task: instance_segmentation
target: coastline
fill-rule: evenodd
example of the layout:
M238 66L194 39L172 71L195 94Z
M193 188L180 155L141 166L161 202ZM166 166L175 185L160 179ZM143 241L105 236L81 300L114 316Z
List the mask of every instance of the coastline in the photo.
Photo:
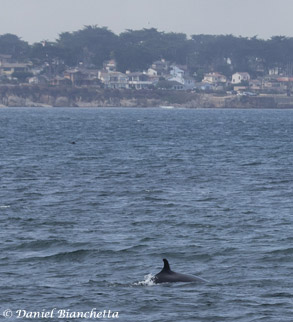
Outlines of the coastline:
M272 108L282 109L283 108L293 108L293 97L289 97L284 95L262 94L258 96L247 96L227 95L223 93L200 93L181 91L157 90L113 90L90 87L48 87L19 85L17 86L0 86L0 108L9 107L78 107L82 108L95 107L139 107L143 108L152 107L156 107L195 108L251 108L255 109Z

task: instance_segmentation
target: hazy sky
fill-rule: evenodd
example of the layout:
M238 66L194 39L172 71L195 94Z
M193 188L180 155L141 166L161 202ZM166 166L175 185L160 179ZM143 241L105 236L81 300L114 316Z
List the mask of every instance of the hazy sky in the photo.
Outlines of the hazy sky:
M138 29L154 27L161 31L183 32L189 35L196 34L231 34L251 37L255 35L261 38L269 38L274 35L280 35L293 36L293 0L0 0L0 35L6 33L12 33L31 43L43 40L55 40L61 32L81 29L85 25L91 25L106 26L115 33L119 33L127 29Z

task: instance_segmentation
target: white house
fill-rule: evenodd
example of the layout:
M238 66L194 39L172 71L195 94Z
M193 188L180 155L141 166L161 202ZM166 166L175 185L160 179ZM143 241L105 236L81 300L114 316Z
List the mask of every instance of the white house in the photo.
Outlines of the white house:
M250 79L250 75L246 72L238 72L232 75L232 84L240 84L242 82L251 80Z
M161 76L166 75L168 74L169 62L164 60L165 59L163 59L153 62L149 69L148 68L147 74L150 76Z
M166 79L172 82L176 82L183 85L183 87L179 89L189 90L194 88L195 86L195 82L193 78L185 75L185 71L177 66L173 65L172 67L171 65L170 76ZM175 88L178 89L180 88Z
M130 72L126 73L128 80L129 88L140 90L138 89L147 89L153 84L151 80L150 82L148 75L145 74L140 72L135 72L131 73Z
M281 71L281 69L277 67L272 67L274 68L269 69L269 75L280 75Z
M122 89L129 88L128 79L127 75L124 74L119 72L115 72L99 71L98 77L102 82L105 86L107 88L118 89Z
M147 72L148 75L151 76L158 76L158 71L152 68L149 68Z
M172 81L179 82L177 83L184 84L184 71L178 67L174 65L172 66L171 67L170 74L167 78L167 80Z
M36 76L31 77L28 79L28 83L30 84L37 85L45 85L49 83L49 82L48 78L42 75L38 75Z
M209 73L204 75L204 80L203 78L202 82L212 84L222 83L222 84L227 82L227 77L219 73L215 72L212 73Z
M178 67L174 65L172 67L171 65L170 75L171 75L176 78L183 78L184 74L184 70L183 70Z

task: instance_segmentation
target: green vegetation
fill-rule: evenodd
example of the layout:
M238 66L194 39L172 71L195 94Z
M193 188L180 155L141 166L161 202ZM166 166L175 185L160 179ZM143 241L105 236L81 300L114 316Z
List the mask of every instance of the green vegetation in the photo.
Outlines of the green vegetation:
M113 58L117 61L118 70L123 72L127 70L134 71L141 71L149 67L151 63L162 58L177 64L186 64L191 73L196 73L198 80L204 72L217 71L229 76L236 71L247 71L254 77L260 74L267 72L269 68L278 67L285 69L292 65L293 53L293 38L278 36L267 40L263 40L256 37L251 38L237 37L230 35L194 35L189 38L184 33L169 33L161 32L154 28L138 30L129 30L117 35L105 27L101 28L96 26L85 26L82 30L61 33L58 39L54 42L41 42L30 45L15 35L10 34L0 35L0 54L12 55L13 59L32 61L35 65L54 62L61 62L68 66L76 66L82 64L94 68L101 68L104 61Z
M0 54L9 55L10 55L15 59L21 60L22 59L29 58L30 56L30 47L28 43L24 41L20 40L21 39L17 36L12 34L3 34L5 35L0 35Z

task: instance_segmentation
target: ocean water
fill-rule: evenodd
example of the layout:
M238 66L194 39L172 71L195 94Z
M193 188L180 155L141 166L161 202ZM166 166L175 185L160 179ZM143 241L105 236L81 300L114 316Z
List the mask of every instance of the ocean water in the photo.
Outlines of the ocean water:
M183 321L244 322L259 321L272 322L293 320L293 170L293 110L245 110L133 109L58 109L9 108L0 110L0 304L0 319L13 314L9 321L71 321L118 320L109 318L100 319L60 317L57 311L75 312L104 311L119 312L119 321ZM173 271L196 275L207 280L205 284L184 283L153 285L149 278L159 272L163 266L162 258L167 258ZM16 310L46 312L55 309L51 318L18 318Z

